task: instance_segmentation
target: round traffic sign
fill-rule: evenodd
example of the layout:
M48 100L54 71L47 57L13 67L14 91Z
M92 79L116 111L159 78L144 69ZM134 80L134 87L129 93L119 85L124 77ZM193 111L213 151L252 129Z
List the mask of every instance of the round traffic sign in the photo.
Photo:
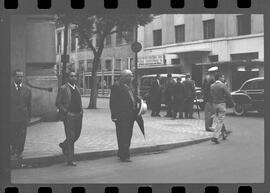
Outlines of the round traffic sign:
M136 53L140 51L141 51L142 47L141 43L137 42L134 42L131 46L132 51Z

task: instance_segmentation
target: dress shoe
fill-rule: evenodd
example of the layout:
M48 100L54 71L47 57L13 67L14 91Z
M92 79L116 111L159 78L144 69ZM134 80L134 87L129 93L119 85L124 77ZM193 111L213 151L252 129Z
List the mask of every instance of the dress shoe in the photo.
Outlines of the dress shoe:
M213 138L210 140L216 144L219 144L220 143L217 138Z
M76 166L77 165L76 162L70 161L66 164L69 166Z
M222 136L222 139L225 140L226 140L226 138L230 135L232 131L226 130L225 130Z
M121 159L120 157L120 161L123 162L133 162L129 159L131 158L127 158Z
M67 150L65 148L63 143L59 143L59 147L62 149L62 153L65 155L67 155Z

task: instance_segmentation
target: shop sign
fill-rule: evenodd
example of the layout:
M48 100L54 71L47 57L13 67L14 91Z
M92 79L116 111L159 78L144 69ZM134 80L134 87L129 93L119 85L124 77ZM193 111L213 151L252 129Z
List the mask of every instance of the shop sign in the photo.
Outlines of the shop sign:
M138 64L139 66L150 65L163 65L165 64L164 55L148 55L150 56L140 57L138 59Z

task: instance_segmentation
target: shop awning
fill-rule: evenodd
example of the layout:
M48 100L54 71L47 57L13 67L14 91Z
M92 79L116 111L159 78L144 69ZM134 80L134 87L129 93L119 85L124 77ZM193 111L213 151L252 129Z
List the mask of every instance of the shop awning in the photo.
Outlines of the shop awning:
M183 67L178 64L179 65L154 65L148 66L150 65L146 66L138 66L138 73L142 75L147 74L164 73L181 73L182 68Z
M252 64L250 63L255 64L262 64L265 62L262 60L258 59L255 59L251 60L241 60L225 61L218 61L214 62L200 63L196 63L196 65L239 65Z

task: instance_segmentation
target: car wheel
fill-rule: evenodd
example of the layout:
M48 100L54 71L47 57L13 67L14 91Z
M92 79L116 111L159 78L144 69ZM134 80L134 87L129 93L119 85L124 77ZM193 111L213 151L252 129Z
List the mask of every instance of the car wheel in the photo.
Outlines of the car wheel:
M236 104L233 109L234 114L238 116L240 116L244 115L246 110L245 109L244 105L242 104Z

